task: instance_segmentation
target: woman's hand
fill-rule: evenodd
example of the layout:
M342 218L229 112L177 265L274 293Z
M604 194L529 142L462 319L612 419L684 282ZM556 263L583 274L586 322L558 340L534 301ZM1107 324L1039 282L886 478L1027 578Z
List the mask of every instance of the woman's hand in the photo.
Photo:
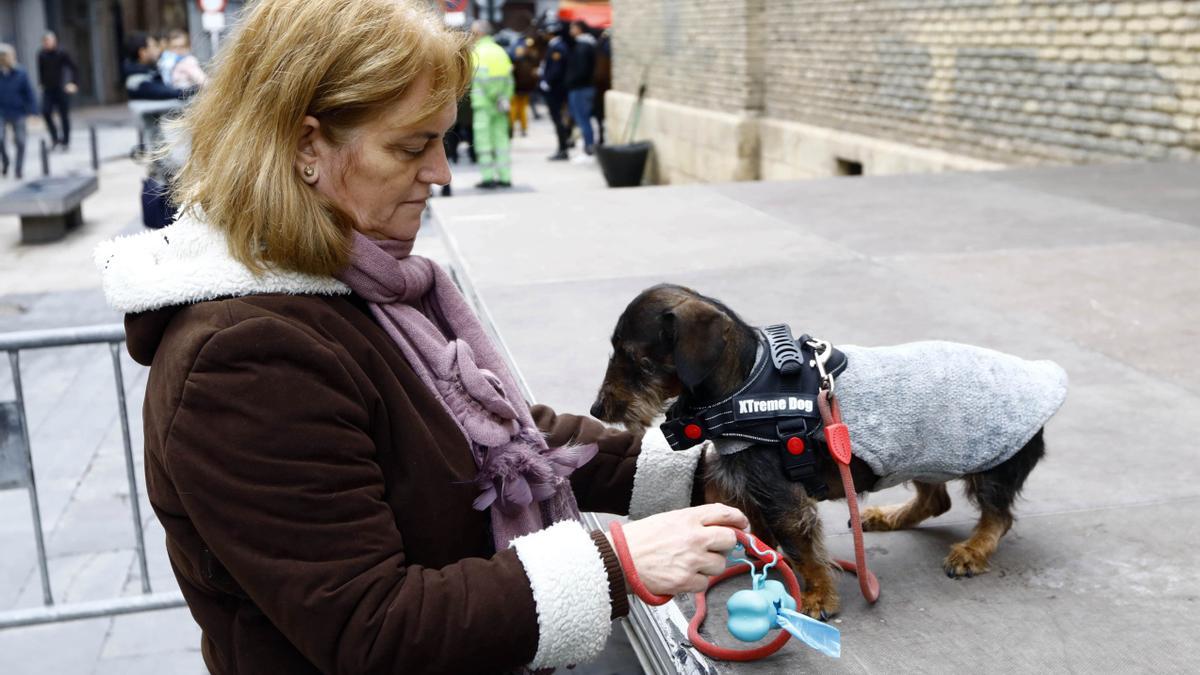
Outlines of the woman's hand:
M622 525L631 558L641 580L648 590L658 595L675 595L685 592L699 592L707 589L708 577L721 573L726 567L726 553L737 544L735 534L728 528L747 529L749 525L746 515L735 508L720 504L709 504L654 515Z

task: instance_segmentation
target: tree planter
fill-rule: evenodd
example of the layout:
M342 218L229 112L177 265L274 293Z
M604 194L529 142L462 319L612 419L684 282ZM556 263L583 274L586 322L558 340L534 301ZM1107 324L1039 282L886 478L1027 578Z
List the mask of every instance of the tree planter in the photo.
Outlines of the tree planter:
M596 150L596 157L609 187L635 187L641 185L647 160L653 145L648 141L614 145L597 145Z

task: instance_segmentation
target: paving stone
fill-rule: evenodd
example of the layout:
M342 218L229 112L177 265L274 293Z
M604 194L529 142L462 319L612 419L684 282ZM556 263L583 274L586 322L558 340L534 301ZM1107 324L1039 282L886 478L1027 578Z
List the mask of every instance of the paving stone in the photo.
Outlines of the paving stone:
M456 203L443 221L473 273L477 288L537 398L570 413L587 410L603 375L611 329L623 306L645 286L669 280L721 298L752 323L784 322L843 343L879 345L918 339L952 339L1061 363L1073 379L1067 402L1047 427L1048 456L1032 474L1016 507L1017 523L1000 545L990 574L961 582L946 579L939 566L949 546L967 536L978 514L952 483L953 509L909 532L866 535L873 568L884 585L879 605L866 608L849 576L840 579L844 657L834 662L791 644L781 656L753 664L716 666L720 673L832 672L1187 672L1195 665L1191 653L1177 648L1200 620L1200 592L1189 553L1200 505L1194 438L1200 431L1200 362L1191 357L1198 322L1190 300L1197 293L1197 170L1193 165L1159 165L642 189L635 195L637 227L605 221L602 194L543 199L536 206L520 197ZM498 237L473 213L505 214L505 247L536 247L552 262L507 275ZM843 502L820 506L831 550L844 558L852 553ZM572 228L587 233L603 231L610 240L577 250L554 222L563 207L573 209ZM903 501L911 492L901 486L868 497L872 505ZM729 587L714 594L709 625L718 627ZM746 251L753 244L777 254L768 260ZM720 193L742 207L713 200L705 192ZM799 241L808 242L810 254L797 254ZM673 225L691 216L690 231ZM701 260L693 270L680 254Z
M112 619L102 618L88 620L45 625L0 631L0 665L6 675L82 675L90 673L100 653Z
M114 658L102 658L95 663L94 670L90 671L93 675L162 675L168 673L172 675L208 675L209 671L205 668L200 652L174 652L166 654L156 654Z
M101 666L104 662L140 656L172 654L188 657L196 661L201 660L200 651L201 632L187 608L145 612L114 617L110 630L101 655Z

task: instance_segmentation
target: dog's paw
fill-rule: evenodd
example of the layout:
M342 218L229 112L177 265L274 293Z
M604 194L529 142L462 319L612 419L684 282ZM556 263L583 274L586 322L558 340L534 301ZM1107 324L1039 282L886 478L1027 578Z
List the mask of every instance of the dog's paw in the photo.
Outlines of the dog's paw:
M943 562L943 568L947 576L951 578L971 577L986 573L989 569L988 562L988 556L979 553L964 543L959 543L952 546L950 553Z
M832 590L823 590L804 591L801 596L802 604L801 611L814 619L825 621L836 615L840 609L840 602L837 592Z
M863 511L861 517L861 523L863 531L879 532L895 530L896 528L894 515L898 507L894 506L872 506Z

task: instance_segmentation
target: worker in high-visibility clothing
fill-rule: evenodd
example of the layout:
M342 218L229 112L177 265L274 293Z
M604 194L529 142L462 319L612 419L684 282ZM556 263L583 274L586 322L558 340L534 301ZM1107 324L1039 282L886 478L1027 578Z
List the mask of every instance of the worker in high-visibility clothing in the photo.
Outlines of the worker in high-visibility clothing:
M491 36L491 25L485 21L476 21L471 27L477 39L473 51L474 74L471 87L474 138L473 143L483 179L476 187L486 189L511 187L511 166L509 124L509 107L514 90L513 65L505 50Z

